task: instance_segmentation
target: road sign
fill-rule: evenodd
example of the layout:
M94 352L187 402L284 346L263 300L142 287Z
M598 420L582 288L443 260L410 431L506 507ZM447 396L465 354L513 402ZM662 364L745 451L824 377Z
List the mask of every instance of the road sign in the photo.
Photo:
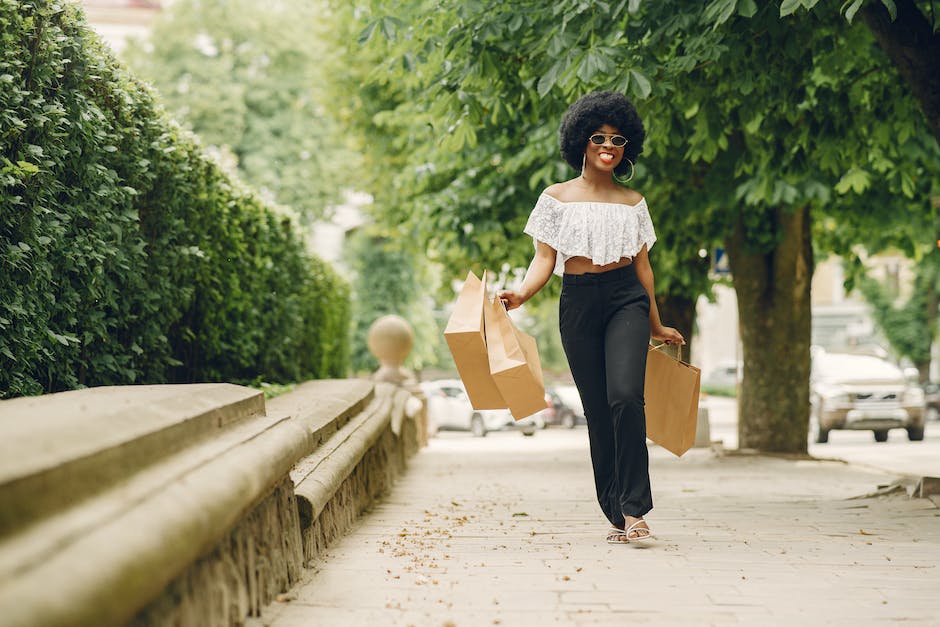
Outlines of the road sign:
M725 249L720 247L715 247L713 252L712 263L712 273L719 275L730 275L731 271L727 255Z

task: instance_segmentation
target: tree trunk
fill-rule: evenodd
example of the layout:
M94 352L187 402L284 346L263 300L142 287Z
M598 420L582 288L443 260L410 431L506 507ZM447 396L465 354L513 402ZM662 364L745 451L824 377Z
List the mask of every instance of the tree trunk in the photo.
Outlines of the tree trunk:
M895 65L920 105L935 139L940 143L940 36L934 32L930 23L913 0L895 0L898 15L893 22L885 6L880 2L868 2L859 11L864 22L887 55Z
M918 382L922 384L929 382L930 363L929 359L928 361L918 361L915 365L918 371Z
M692 363L691 340L694 328L696 309L694 300L684 296L662 295L656 294L657 305L663 324L676 328L686 340L687 345L682 348L682 360L688 363Z
M804 207L791 212L779 208L766 212L766 219L772 220L778 243L768 252L755 251L746 232L742 216L738 216L733 234L726 243L738 304L741 337L743 346L743 377L739 394L738 421L739 447L769 452L806 453L808 435L811 317L810 287L813 270L809 207Z

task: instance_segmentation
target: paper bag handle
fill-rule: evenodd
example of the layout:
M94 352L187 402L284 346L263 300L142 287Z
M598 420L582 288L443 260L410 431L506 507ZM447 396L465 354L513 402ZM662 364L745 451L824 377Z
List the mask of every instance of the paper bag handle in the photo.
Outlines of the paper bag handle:
M657 345L650 343L650 350L657 350L662 348L668 345L664 342ZM681 362L682 360L682 344L677 344L677 360Z

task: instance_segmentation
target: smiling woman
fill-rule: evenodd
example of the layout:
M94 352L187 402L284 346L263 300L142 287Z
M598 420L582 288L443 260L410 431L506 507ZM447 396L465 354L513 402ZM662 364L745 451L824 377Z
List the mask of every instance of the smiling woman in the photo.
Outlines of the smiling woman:
M573 179L547 187L539 198L524 230L535 241L536 251L520 289L499 293L509 309L520 306L544 286L553 273L564 274L559 312L562 342L586 415L598 502L613 527L607 534L607 543L618 544L651 540L652 534L643 517L653 508L648 466L644 402L645 366L650 337L669 343L686 343L680 332L661 323L655 300L653 275L647 251L657 241L649 212L642 194L617 184L613 175L632 173L635 159L642 151L645 132L635 107L624 95L614 92L599 92L586 95L569 107L560 127L561 155L580 175Z
M603 146L605 141L597 142L595 138L604 138L610 140L610 147L621 149L620 155L622 160L614 165L614 175L623 176L631 172L632 166L643 151L645 132L642 122L633 104L620 94L613 92L597 92L585 96L570 107L563 120L560 130L560 144L562 157L575 169L581 170L584 162L585 150L584 141L587 137L593 146ZM619 136L625 141L621 144L614 141L612 136Z

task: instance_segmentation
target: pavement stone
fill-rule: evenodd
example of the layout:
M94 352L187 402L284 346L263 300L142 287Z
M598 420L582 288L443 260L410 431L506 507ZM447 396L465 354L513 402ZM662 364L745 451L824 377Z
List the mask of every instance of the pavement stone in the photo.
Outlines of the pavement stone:
M313 625L412 625L417 626L534 625L885 625L889 624L940 625L940 511L930 499L911 499L901 493L857 499L898 478L879 470L832 461L798 460L764 456L724 455L695 448L679 459L654 445L650 449L655 508L647 518L658 539L649 546L605 544L607 525L595 501L585 430L549 430L526 439L517 433L493 433L482 439L462 434L441 434L416 456L391 493L323 556L283 601L272 605L252 624L285 627Z

